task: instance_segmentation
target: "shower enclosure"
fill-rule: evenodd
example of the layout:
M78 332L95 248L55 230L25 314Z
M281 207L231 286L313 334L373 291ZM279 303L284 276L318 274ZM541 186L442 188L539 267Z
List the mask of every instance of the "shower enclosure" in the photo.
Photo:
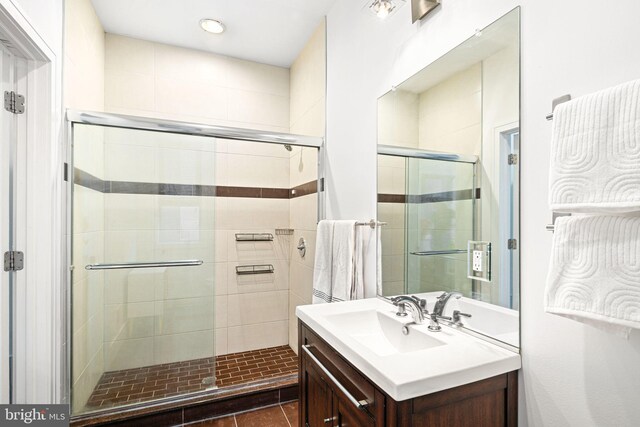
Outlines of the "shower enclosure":
M294 243L297 229L314 229L322 206L318 187L321 138L95 113L68 112L73 160L67 171L71 189L70 367L71 401L74 415L105 409L162 400L296 374L298 360L289 345L291 313L289 275L292 258L298 256Z
M478 157L447 153L438 153L421 150L379 145L378 150L379 189L378 202L378 218L388 224L381 237L383 247L390 249L389 253L382 252L382 286L388 294L408 294L435 291L463 291L469 296L472 292L473 281L467 278L467 243L478 238L476 201L479 196L476 175Z
M494 172L499 178L487 179L487 159L482 169L477 156L439 152L384 145L378 145L378 218L388 224L382 231L382 288L385 295L411 294L424 292L457 291L468 297L510 308L517 308L519 296L511 290L511 284L517 274L518 254L508 246L518 226L513 206L517 204L518 173L516 168L512 167L509 158L519 152L519 129L510 128L499 134L500 143L496 152ZM489 280L479 280L471 270L473 264L469 254L469 247L480 242L488 243L484 268Z

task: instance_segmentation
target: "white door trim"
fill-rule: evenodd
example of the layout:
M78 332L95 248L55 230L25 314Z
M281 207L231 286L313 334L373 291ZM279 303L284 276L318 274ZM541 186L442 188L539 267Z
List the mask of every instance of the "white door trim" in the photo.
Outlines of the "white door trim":
M24 58L26 63L18 85L25 93L27 110L21 120L23 125L18 154L18 179L17 198L19 199L16 238L18 249L25 252L25 269L17 273L15 311L15 334L18 344L15 349L14 403L52 403L64 401L65 361L64 346L65 334L63 285L65 274L63 253L65 229L64 210L66 194L62 179L62 164L66 154L62 139L62 58L58 57L27 19L21 8L9 0L0 0L0 34L9 50L18 57Z

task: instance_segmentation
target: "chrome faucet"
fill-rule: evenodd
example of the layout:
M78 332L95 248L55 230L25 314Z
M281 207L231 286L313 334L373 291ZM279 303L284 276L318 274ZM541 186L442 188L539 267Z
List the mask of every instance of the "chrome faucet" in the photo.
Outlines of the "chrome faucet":
M406 310L408 308L412 315L415 324L422 324L424 321L426 309L426 301L414 296L401 295L396 297L390 298L393 304L398 307L398 311L395 315L403 317L407 315Z
M430 323L427 330L434 332L438 332L442 329L438 322L439 319L451 320L451 317L446 317L439 315L435 312L429 313L426 307L426 300L413 296L403 295L391 298L393 304L398 307L397 316L407 316L406 310L407 306L416 324L423 324L425 317L429 317Z
M451 297L458 299L462 297L462 294L459 292L443 292L437 299L435 306L433 311L435 315L439 317L443 317L444 310L448 302Z

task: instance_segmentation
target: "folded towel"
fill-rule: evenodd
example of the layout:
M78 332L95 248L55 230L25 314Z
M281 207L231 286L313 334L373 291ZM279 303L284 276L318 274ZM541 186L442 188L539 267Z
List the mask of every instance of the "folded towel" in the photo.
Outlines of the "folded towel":
M549 203L552 210L562 212L620 213L640 210L640 79L558 105L554 111L550 177Z
M313 282L313 294L312 303L331 302L332 276L333 223L333 221L324 220L319 222L317 227L315 256Z
M361 234L356 225L356 221L346 220L342 221L319 221L316 243L316 256L314 268L313 293L313 303L344 301L361 298L364 294L363 247Z
M640 328L640 217L612 216L571 216L556 219L550 268L547 280L545 295L545 308L547 312L561 315L628 338L630 328Z

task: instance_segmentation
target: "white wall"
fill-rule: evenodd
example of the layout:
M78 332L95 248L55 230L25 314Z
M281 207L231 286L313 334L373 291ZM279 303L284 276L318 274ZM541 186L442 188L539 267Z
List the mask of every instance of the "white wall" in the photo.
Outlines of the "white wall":
M520 380L520 426L634 426L640 418L639 391L640 332L625 341L569 320L545 314L543 310L543 293L552 236L543 230L550 217L547 202L546 180L551 126L545 119L552 99L567 93L577 96L638 77L640 73L640 52L636 45L640 35L637 18L640 14L640 3L631 0L603 3L594 0L525 1L522 7L522 97L521 230L522 346L523 368ZM374 217L376 201L376 98L473 34L475 29L484 27L520 3L508 0L444 1L437 12L421 23L409 24L410 7L406 6L384 23L377 22L362 12L360 2L338 2L328 15L328 85L327 92L328 218Z
M290 133L297 134L324 137L325 133L326 89L326 22L322 20L290 68ZM289 344L297 353L298 343L298 331L295 310L298 305L311 304L317 223L317 192L290 199L290 218L289 227L295 230L290 240L291 247L289 309ZM293 188L317 180L318 170L317 166L318 149L296 147L292 150L290 158L289 187ZM307 242L307 250L303 259L296 248L301 237Z

